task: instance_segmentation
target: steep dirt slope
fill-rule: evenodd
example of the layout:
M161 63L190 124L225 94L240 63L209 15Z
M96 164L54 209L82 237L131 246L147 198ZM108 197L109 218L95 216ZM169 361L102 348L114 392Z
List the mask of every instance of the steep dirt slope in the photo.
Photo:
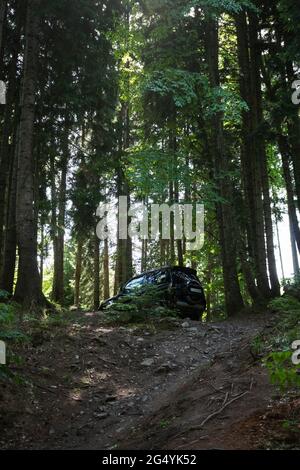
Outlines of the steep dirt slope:
M145 449L168 448L252 448L258 445L255 431L251 432L242 422L265 411L274 391L268 381L265 370L253 361L250 351L251 339L270 324L270 316L254 316L211 324L205 324L183 320L166 319L147 325L132 327L106 326L100 313L76 314L71 324L39 332L30 344L20 351L26 361L15 371L27 381L24 385L8 384L0 386L0 421L1 429L0 444L2 448L68 449L141 448Z

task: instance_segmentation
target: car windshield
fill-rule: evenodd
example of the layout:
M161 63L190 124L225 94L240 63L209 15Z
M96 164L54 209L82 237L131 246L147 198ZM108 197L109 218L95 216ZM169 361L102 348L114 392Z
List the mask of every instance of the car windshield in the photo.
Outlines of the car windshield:
M132 292L133 292L141 288L144 284L145 279L144 276L131 280L128 284L125 285L124 290L124 291L129 293Z

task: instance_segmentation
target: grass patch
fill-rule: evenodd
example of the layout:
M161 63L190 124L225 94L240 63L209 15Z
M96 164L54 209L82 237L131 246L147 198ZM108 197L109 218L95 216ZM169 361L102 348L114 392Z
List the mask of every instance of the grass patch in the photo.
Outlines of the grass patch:
M277 319L276 324L270 332L261 334L252 340L251 349L254 354L262 359L263 364L268 370L271 383L278 385L281 391L294 388L298 389L300 386L300 366L293 364L292 360L292 356L294 352L292 348L294 341L300 340L300 284L297 279L294 284L289 285L285 295L270 302L269 309L275 314Z

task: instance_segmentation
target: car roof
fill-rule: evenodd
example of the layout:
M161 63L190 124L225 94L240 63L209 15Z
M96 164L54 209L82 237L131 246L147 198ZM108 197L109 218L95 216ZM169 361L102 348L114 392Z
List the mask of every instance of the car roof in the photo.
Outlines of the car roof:
M135 276L129 280L127 281L129 282L132 280L134 280L146 275L150 274L154 274L154 273L167 270L172 271L184 272L184 273L197 276L197 271L194 269L189 267L173 266L163 266L163 267L151 269L140 274Z

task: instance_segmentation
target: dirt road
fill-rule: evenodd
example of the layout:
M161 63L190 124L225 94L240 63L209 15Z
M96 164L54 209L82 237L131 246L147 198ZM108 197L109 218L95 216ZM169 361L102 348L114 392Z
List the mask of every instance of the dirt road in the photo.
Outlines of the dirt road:
M9 384L0 387L0 421L2 432L0 438L0 448L37 449L208 449L254 448L259 446L257 427L260 418L266 410L275 390L270 385L265 371L253 358L250 351L251 340L270 324L270 318L266 316L252 316L219 323L205 324L183 320L165 319L146 326L125 327L104 325L100 313L76 314L72 323L39 332L29 345L21 350L25 362L15 371L27 381L24 385Z

